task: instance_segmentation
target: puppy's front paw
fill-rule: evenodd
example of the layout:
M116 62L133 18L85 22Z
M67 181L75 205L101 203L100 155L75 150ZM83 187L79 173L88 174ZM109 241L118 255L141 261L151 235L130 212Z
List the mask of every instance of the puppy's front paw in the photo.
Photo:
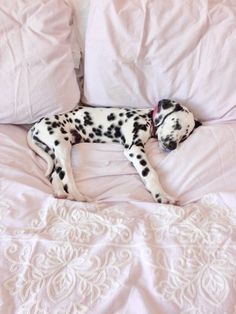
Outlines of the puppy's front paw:
M167 194L162 192L163 193L156 193L154 199L155 197L155 200L159 203L164 204L168 204L177 205L178 203L177 201L172 198L172 197Z

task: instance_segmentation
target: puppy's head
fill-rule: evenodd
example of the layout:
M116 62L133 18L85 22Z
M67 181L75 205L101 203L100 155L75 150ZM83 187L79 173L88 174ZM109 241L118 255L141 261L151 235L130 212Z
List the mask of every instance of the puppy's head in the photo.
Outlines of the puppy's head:
M163 150L170 151L176 149L179 143L187 139L194 129L200 126L201 124L199 121L195 120L193 115L187 108L180 104L172 100L164 99L159 101L157 110L154 114L153 119L156 130L156 135L160 146Z

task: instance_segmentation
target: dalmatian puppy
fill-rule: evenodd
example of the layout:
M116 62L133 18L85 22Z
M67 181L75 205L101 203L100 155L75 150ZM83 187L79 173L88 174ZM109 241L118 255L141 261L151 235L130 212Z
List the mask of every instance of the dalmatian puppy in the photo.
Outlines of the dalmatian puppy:
M71 151L72 145L84 142L93 143L109 143L109 142L122 144L124 148L124 153L128 160L133 164L146 187L156 201L160 203L167 203L176 204L175 200L165 192L160 183L158 175L149 162L145 153L145 145L151 137L156 138L161 148L166 151L171 151L177 148L179 144L188 138L195 128L201 125L187 108L173 100L162 99L154 109L120 108L97 107L83 106L78 105L75 109L65 114L61 114L43 118L32 126L28 133L27 139L30 147L47 162L47 168L46 175L52 184L56 198L66 198L71 200L86 201L86 197L80 193L75 182L72 170L71 161Z

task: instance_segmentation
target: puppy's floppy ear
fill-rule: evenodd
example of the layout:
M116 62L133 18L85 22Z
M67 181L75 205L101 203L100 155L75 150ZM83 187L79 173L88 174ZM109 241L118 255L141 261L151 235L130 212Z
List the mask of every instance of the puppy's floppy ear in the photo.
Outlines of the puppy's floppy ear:
M168 99L163 99L158 102L158 107L159 111L162 109L166 110L174 107L174 104L172 100Z
M199 121L195 119L195 128L194 126L195 129L202 125L203 124Z
M176 112L180 111L184 111L184 108L178 103L176 103L174 110Z
M153 118L155 126L158 127L162 124L166 116L172 111L175 106L175 102L169 99L163 99L158 102L156 114Z

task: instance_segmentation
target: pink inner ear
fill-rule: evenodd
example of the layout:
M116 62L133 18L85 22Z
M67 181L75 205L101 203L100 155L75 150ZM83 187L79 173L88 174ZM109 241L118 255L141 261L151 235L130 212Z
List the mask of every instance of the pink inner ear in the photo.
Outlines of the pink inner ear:
M159 111L159 109L158 104L155 104L153 108L153 112L152 117L154 119L156 115Z

